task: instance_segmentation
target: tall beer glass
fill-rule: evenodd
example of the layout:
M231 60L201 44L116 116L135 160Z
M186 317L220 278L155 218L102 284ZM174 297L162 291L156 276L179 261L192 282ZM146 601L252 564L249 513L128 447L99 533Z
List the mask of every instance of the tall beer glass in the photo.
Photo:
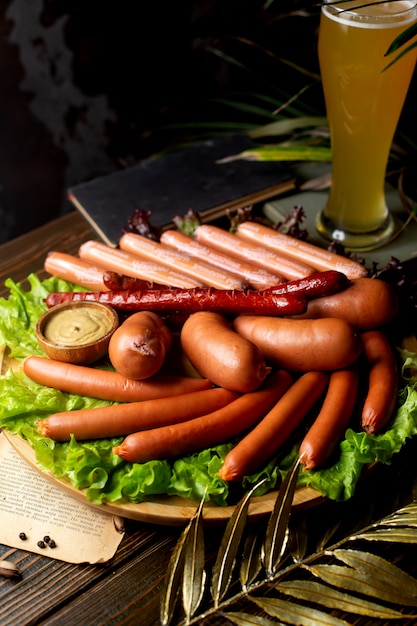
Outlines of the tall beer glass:
M317 217L317 230L325 239L339 241L349 250L369 250L384 244L393 234L395 227L385 200L384 186L389 152L416 62L417 48L413 49L383 72L390 60L384 55L396 37L417 20L417 0L397 0L370 5L370 0L350 0L346 2L325 0L322 9L319 33L319 60L332 148L332 182L327 204Z

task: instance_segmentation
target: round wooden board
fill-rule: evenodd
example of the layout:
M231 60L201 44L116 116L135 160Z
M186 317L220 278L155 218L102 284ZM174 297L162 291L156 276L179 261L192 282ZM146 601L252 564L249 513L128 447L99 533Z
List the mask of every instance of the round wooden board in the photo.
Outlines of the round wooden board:
M76 489L65 479L59 479L48 473L43 472L37 465L34 451L30 444L19 436L2 431L9 442L24 460L58 487L79 500L83 501L88 505L111 514L139 521L161 525L178 526L184 526L194 515L198 506L197 502L174 496L154 497L150 500L136 504L129 502L113 504L109 503L98 505L91 503L87 500L85 491ZM249 521L253 522L271 513L278 492L274 491L259 497L253 497L250 502L248 515ZM203 508L203 519L209 525L218 525L225 524L231 516L235 507L231 506L222 507L212 503L206 503ZM323 496L317 491L311 488L299 488L295 494L293 504L294 510L314 506L324 501Z

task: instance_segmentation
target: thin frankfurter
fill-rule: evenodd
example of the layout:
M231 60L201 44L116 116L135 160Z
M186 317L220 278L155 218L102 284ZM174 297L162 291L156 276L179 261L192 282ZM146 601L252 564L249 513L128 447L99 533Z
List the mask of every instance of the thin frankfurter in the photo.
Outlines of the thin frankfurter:
M349 324L343 320L335 318L330 318L315 320L297 320L272 317L245 315L240 315L233 320L233 328L240 334L259 347L268 362L272 362L278 366L292 371L305 372L312 370L333 370L349 366L358 358L362 350L362 344L359 333Z
M127 435L139 431L187 421L223 407L238 398L238 394L221 388L213 388L168 397L87 409L82 409L57 413L36 422L38 432L57 441L68 441L73 436L78 440L108 438Z
M263 246L246 241L239 237L218 227L207 224L203 224L198 226L195 232L195 238L200 243L211 246L222 252L224 252L244 261L249 262L253 264L282 276L288 280L299 279L307 276L316 272L317 268L301 261L289 257L280 251L279 252L271 250Z
M158 375L142 381L137 381L127 378L116 372L56 361L45 357L30 356L23 360L23 371L31 380L39 384L77 395L110 401L127 402L146 400L162 397L173 396L193 391L207 389L213 386L211 382L205 379L184 376L164 375Z
M261 351L256 345L234 331L228 321L220 314L207 311L203 311L192 314L184 323L180 337L182 347L190 362L200 375L220 386L239 392L249 392L259 387L266 377L269 370Z
M368 389L361 415L362 429L369 434L374 434L379 432L386 426L393 414L397 402L398 380L398 370L395 358L389 340L380 329L362 333L362 341L369 372Z
M169 268L161 264L151 261L146 261L124 251L112 247L97 241L89 240L81 245L78 252L81 258L104 269L113 271L152 282L170 285L174 287L187 288L200 287L204 286L202 282L186 276L180 272Z
M288 438L307 415L324 392L330 378L327 373L314 371L305 373L293 383L285 393L258 424L227 454L223 464L218 473L219 477L226 481L232 481L241 480L245 475L249 475L271 460Z
M308 300L306 311L297 317L305 319L314 319L334 317L343 319L362 331L377 329L386 325L396 318L399 308L398 297L392 286L385 281L375 278L360 278L351 280L350 285L345 289L335 294Z
M133 312L147 310L159 313L175 312L192 313L199 311L210 311L234 315L241 313L252 313L258 315L290 316L299 314L306 310L307 303L306 298L300 293L279 294L259 292L252 290L224 290L211 288L177 289L128 291L84 292L53 292L47 295L45 302L49 308L63 302L92 300L106 303L118 310Z
M180 456L216 445L220 443L229 441L252 426L263 417L285 392L292 382L290 374L284 371L277 371L265 383L261 389L244 394L221 409L183 423L142 431L128 435L120 445L113 448L113 452L128 462L144 463L150 460Z
M306 264L310 264L320 270L335 269L345 274L350 278L366 277L368 273L365 267L358 263L346 257L331 252L313 244L279 232L272 228L256 222L251 222L247 221L238 225L237 230L238 237L252 243L265 247L270 250L282 252L292 258L304 261Z
M207 262L216 267L224 269L231 272L240 277L251 287L257 290L266 289L277 285L285 281L283 277L249 263L217 250L211 246L205 245L186 235L177 230L168 230L163 232L160 238L161 243L175 250Z
M162 264L173 269L177 269L186 275L208 286L220 289L243 289L248 287L248 282L229 271L208 264L186 254L170 248L162 244L135 233L126 233L120 238L119 245L121 249L129 253L136 255L141 258L149 260L157 259Z
M321 466L328 460L339 443L352 417L356 405L359 377L356 365L349 368L341 369L331 373L329 384L322 406L317 416L300 444L299 454L300 462L305 470L315 469Z
M108 288L104 279L104 270L94 265L75 256L62 252L52 251L48 253L44 262L44 269L51 275L83 287L87 289L102 291Z

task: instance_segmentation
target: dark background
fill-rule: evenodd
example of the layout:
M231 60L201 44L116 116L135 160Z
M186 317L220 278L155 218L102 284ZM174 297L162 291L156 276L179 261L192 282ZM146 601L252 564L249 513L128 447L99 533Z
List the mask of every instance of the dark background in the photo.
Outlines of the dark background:
M137 1L55 0L0 0L0 243L19 235L70 210L65 191L69 186L133 164L137 161L195 140L266 123L277 103L285 101L306 84L310 86L303 96L305 106L288 107L288 114L324 114L316 53L318 11L313 2L293 0L258 1L242 0ZM307 70L305 74L293 69L285 62L289 60ZM260 101L267 114L259 110Z

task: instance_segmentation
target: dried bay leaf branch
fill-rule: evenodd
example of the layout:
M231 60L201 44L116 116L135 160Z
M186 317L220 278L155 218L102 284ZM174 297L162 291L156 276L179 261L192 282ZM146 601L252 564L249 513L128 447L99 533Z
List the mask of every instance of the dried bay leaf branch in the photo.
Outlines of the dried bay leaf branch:
M250 499L253 494L264 481L257 484L244 496L236 507L226 526L214 567L212 573L212 578L211 591L213 600L216 607L227 591L232 576L237 554L246 525L248 510Z

